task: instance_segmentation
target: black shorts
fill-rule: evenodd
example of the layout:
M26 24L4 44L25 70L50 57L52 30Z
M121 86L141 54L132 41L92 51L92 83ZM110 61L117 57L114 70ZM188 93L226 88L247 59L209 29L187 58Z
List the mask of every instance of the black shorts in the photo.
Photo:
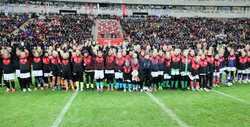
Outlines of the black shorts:
M56 68L52 68L52 71L51 69L53 76L59 76L59 72L60 73L58 69Z
M65 79L72 80L73 78L71 73L69 72L63 72L62 75L62 79L65 80Z
M73 78L74 81L78 81L82 82L83 80L83 73L74 73Z
M114 78L114 74L105 74L105 78L109 81L113 81Z

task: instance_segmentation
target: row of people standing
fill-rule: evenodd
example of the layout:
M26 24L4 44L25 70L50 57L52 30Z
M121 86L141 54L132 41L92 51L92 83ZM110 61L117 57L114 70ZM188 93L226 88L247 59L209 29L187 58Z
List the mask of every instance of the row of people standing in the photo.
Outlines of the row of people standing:
M3 72L4 82L7 87L7 92L11 91L11 86L13 92L15 91L14 74L15 72L20 85L21 90L25 92L30 90L32 75L35 79L35 86L34 90L37 90L39 85L41 90L43 90L45 85L47 89L51 86L53 90L64 88L67 92L71 87L73 91L76 89L82 91L84 87L88 90L94 90L94 81L97 91L104 92L104 78L106 81L107 87L107 91L112 91L115 89L126 91L145 91L143 90L155 91L169 88L174 89L180 88L185 91L189 88L194 91L209 91L220 82L222 82L222 74L226 72L226 82L232 83L237 75L239 82L245 82L250 78L249 74L250 52L243 49L238 50L236 54L232 48L218 49L208 48L211 50L205 51L199 50L196 55L193 49L180 49L176 48L172 50L166 51L154 49L152 50L147 49L138 51L133 49L125 50L118 46L104 46L104 47L91 45L91 42L88 42L83 45L76 45L73 47L69 47L65 44L60 47L50 47L44 50L41 46L25 47L21 45L17 45L5 48L1 51L2 56L0 57L2 65L1 72ZM33 65L33 70L31 69L31 65Z

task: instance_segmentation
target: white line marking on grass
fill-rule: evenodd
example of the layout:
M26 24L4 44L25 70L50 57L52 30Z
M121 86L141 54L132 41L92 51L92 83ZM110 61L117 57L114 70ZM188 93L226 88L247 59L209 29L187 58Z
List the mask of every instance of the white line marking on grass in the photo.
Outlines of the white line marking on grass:
M179 119L177 115L170 109L167 107L155 97L149 92L146 92L148 96L150 96L152 100L156 102L170 117L174 120L178 122L178 124L182 127L188 127L188 125Z
M57 118L54 122L52 126L53 127L59 127L57 126L61 123L62 119L69 108L71 104L75 98L78 93L78 90L76 90L71 97L67 103L64 108L61 112Z
M229 95L219 91L213 90L215 92L223 95L234 99L245 103L250 104L250 102L246 101L242 99L237 98L233 96Z

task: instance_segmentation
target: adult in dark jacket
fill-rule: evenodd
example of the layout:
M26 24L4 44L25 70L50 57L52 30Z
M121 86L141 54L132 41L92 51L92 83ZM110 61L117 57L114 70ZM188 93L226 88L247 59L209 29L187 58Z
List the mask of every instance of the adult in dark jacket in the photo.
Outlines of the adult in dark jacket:
M207 85L206 76L208 73L208 63L205 57L205 54L202 54L200 61L199 74L200 84L200 88L203 92L204 89L207 93L208 92L210 91L207 89Z
M145 57L146 58L141 60L143 61L140 61L143 69L144 74L143 72L142 77L142 79L139 79L145 81L145 85L149 87L151 85L152 81L151 70L152 62L149 56L149 54L146 54Z
M208 56L207 54L206 59L208 63L207 77L207 81L210 86L207 88L212 89L213 89L213 74L215 67L214 59L213 54L213 53L210 49L208 52Z

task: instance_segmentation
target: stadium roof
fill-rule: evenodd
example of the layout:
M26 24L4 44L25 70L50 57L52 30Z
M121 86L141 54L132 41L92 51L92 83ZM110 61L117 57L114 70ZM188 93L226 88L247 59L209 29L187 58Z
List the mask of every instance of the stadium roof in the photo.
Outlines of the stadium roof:
M129 4L140 4L157 5L196 5L213 6L249 6L250 0L46 0L49 1L56 1L73 2L79 2L96 3L106 3Z

